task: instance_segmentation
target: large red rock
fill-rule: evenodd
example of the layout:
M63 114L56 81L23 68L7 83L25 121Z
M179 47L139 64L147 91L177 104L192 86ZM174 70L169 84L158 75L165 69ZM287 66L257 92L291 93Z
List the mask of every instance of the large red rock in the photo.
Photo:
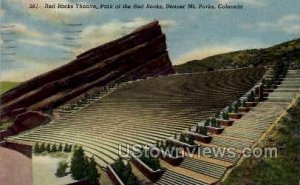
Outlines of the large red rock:
M49 123L51 121L51 117L47 114L35 111L30 111L18 115L13 125L20 128L28 129L35 128L35 127Z
M162 31L158 21L154 21L136 30L128 35L80 54L74 61L22 83L15 88L3 94L0 99L1 104L0 109L1 119L13 119L19 114L25 111L44 111L51 112L52 109L62 104L79 96L95 87L104 86L109 83L126 81L130 79L137 79L171 74L176 72L173 68L168 55L165 36Z
M33 111L29 111L20 114L17 116L13 124L6 129L8 130L2 131L0 133L0 140L1 140L6 137L10 136L15 135L21 132L37 127L41 125L49 123L51 120L51 119L50 115L41 112Z

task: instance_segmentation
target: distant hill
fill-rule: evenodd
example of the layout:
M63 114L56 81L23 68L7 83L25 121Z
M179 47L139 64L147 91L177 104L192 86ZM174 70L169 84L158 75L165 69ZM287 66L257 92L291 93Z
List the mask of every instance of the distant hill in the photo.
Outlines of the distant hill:
M5 81L1 82L0 83L0 94L4 94L2 93L6 92L11 89L15 87L19 84L21 83L19 82Z
M244 67L254 65L252 66L257 66L264 65L272 63L277 60L297 61L298 65L300 62L300 39L296 39L273 46L268 48L260 49L242 50L213 56L200 60L195 60L179 65L174 66L174 67L178 73L189 73L194 72L209 71L217 69L227 68Z

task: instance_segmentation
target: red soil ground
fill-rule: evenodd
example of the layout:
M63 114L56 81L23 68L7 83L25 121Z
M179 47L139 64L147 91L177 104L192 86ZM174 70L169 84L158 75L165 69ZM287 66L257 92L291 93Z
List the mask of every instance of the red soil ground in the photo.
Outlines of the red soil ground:
M1 147L0 148L0 185L32 185L32 160L24 155L16 151Z

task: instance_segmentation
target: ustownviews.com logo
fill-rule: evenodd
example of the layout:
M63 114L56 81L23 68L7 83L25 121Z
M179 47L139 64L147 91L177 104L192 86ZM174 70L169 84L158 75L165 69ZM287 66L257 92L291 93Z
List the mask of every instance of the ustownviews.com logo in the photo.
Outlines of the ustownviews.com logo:
M239 157L250 158L257 158L255 159L264 158L277 158L278 150L276 147L266 147L262 148L258 147L250 148L251 147L246 147L242 149L237 149L233 147L213 147L205 146L183 147L169 147L159 148L154 146L140 145L136 145L120 144L118 147L119 155L122 157L127 157L133 154L138 157L143 155L146 157L152 157L156 158L160 156L166 157L167 156L178 157L189 156L187 157L199 158L203 157L205 158L234 159Z

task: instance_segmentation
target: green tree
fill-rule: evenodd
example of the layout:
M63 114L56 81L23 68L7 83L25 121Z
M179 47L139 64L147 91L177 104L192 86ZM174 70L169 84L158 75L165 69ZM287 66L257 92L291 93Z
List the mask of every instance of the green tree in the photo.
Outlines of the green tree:
M241 107L242 106L243 107L247 107L246 102L246 100L243 100L242 103Z
M67 175L66 171L68 167L68 163L65 161L60 161L58 165L58 167L55 174L57 177L63 177Z
M39 143L35 143L34 150L35 155L36 154L40 153L40 148Z
M68 152L69 147L70 146L66 143L64 147L64 152Z
M223 112L222 114L222 118L225 120L229 120L229 116L228 112Z
M52 147L51 152L54 152L52 153L57 152L57 148L56 144L53 144Z
M210 119L206 119L205 124L204 122L204 126L210 126Z
M67 153L68 152L72 152L72 145L69 145Z
M219 118L220 114L220 112L218 110L215 114L215 117L218 118Z
M87 170L86 179L88 180L90 184L94 185L98 184L100 176L100 174L98 172L96 163L94 159L94 157L93 157L92 157L89 162L88 160Z
M45 151L46 150L49 154L51 151L51 147L49 143L47 143Z
M236 103L234 105L234 110L233 111L234 113L238 113L239 111L239 105L240 104Z
M217 122L215 118L212 118L211 121L211 125L212 127L216 127L216 122Z
M233 112L233 109L231 105L228 107L228 112L231 113Z
M42 143L40 149L40 151L41 153L45 151L46 150L45 145L45 143Z
M60 142L58 149L59 152L62 152L63 151L63 147L61 143Z
M86 174L85 175L86 167L86 159L83 148L81 147L77 148L79 149L75 149L71 160L71 165L70 169L72 177L75 180L79 180L84 179Z

